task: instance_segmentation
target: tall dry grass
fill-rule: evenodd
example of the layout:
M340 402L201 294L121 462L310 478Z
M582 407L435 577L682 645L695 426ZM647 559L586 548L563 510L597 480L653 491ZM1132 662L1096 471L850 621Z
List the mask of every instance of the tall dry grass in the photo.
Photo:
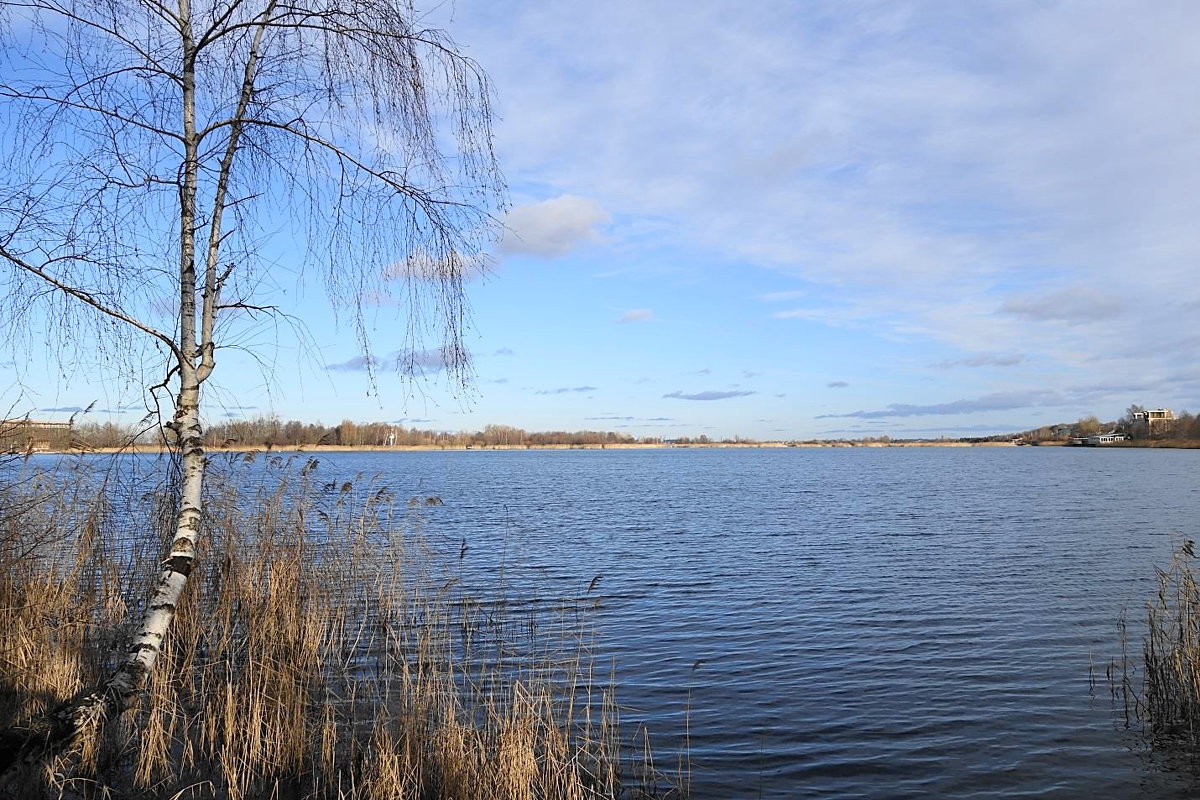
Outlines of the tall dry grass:
M319 483L312 467L246 456L217 471L207 505L204 549L142 705L66 759L6 787L12 797L271 798L515 800L678 796L632 749L621 735L611 673L596 674L591 600L511 607L503 597L474 598L464 589L456 563L463 554L437 552L423 538L418 514L366 479L335 486ZM130 506L142 508L142 529L169 536L170 507L159 500L112 503L113 487L92 479L65 486L62 474L4 489L0 517L0 725L22 724L103 678L127 637L127 611L135 618L154 568L155 543L129 533Z
M1128 626L1123 619L1119 624L1123 655L1110 666L1109 675L1114 694L1122 706L1127 724L1141 732L1150 745L1200 756L1200 584L1197 579L1197 565L1193 542L1189 540L1177 547L1168 568L1156 570L1157 591L1146 607L1146 626L1140 659L1131 657L1128 651Z

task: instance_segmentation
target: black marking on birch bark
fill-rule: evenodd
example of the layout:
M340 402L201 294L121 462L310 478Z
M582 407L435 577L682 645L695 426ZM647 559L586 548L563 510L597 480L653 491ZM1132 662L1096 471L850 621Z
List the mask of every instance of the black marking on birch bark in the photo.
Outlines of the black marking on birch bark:
M152 643L142 642L130 648L128 654L132 656L145 651L158 651L158 646Z
M164 562L164 569L180 574L185 577L189 577L195 560L190 556L177 555Z
M180 537L173 541L171 547L172 551L186 551L190 553L194 548L194 543L189 539L185 537Z
M162 603L153 604L148 608L152 611L167 611L174 613L176 607L174 603L166 602Z

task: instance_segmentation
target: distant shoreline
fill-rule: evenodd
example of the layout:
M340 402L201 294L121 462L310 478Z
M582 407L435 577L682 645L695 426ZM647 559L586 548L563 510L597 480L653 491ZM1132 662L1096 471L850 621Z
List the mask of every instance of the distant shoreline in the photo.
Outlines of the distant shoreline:
M567 450L673 450L696 449L738 449L925 448L1018 447L1016 443L1008 441L971 442L930 440L906 440L885 442L839 441L702 443L610 443L515 445L401 445L389 446L367 445L308 445L290 446L206 447L205 453L294 453L313 454L343 452L426 452L449 451L544 451ZM1200 440L1157 440L1149 441L1112 443L1086 449L1200 449ZM37 454L70 454L163 453L166 449L152 445L133 445L121 448L114 447L60 450L41 450ZM1052 441L1022 446L1069 447L1067 442Z
M825 441L821 442L693 443L684 444L662 443L604 443L521 445L401 445L390 446L368 445L323 445L228 447L205 447L206 453L239 452L282 453L376 452L491 451L562 450L661 450L684 449L794 449L932 447L1014 447L1013 442L906 441L884 442ZM122 448L113 447L63 450L39 451L45 453L86 453L109 454L125 452L150 453L162 453L166 449L153 445L134 445Z

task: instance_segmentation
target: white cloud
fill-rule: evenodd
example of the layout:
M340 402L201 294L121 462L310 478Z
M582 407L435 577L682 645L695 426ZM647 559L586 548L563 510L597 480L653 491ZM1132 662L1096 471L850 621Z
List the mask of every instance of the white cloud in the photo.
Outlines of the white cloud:
M1001 306L1001 311L1035 321L1060 321L1069 324L1082 324L1112 320L1123 312L1123 302L1119 296L1090 287L1077 287L1055 291L1043 295L1008 298Z
M685 393L681 391L677 391L662 395L663 398L670 399L678 399L696 401L711 401L743 397L755 394L753 391L739 391L735 390L727 391L720 391L710 390L693 393Z
M488 275L491 260L484 254L452 252L437 257L425 250L421 250L386 266L381 276L385 282L410 281L420 283L438 283L444 281L458 279L469 281ZM387 296L386 289L384 293L375 293L371 299L374 304L385 304Z
M357 356L343 362L327 365L326 370L330 371L353 372L364 372L378 368L378 360L370 356Z
M528 185L596 197L624 219L653 220L653 248L695 247L804 279L804 309L783 314L941 342L968 351L1025 353L1038 365L1137 348L1155 358L1147 344L1191 323L1183 310L1162 308L1161 298L1200 299L1191 269L1200 257L1192 221L1200 216L1200 139L1187 133L1200 126L1200 85L1185 78L1200 71L1200 49L1193 46L1200 6L1014 2L953 5L864 0L801 9L787 0L762 0L731 13L717 0L604 3L532 1L523 4L460 4L461 19L479 27L467 34L496 78L505 120L500 135L509 172ZM1053 292L1080 281L1123 300L1053 305ZM533 252L563 253L576 236L528 234ZM797 293L764 295L767 301L799 300ZM592 222L567 227L587 240Z
M761 295L760 299L767 302L778 302L782 301L802 299L808 296L808 292L801 290L789 290L785 291L774 292Z
M368 354L351 358L344 362L327 365L325 370L339 372L373 372L381 369L394 369L398 374L418 377L438 374L463 356L452 351L441 348L418 350L409 349L394 351L382 359Z
M580 246L600 240L599 228L610 221L611 217L597 201L588 198L565 194L553 199L516 206L508 213L505 220L506 234L500 244L501 250L508 254L526 254L551 258L563 256Z
M584 393L597 391L597 387L591 386L581 386L577 387L560 387L552 389L538 390L533 393L538 395L558 395L572 393Z
M1022 355L1009 355L983 354L960 359L947 360L930 365L939 369L950 369L956 367L969 367L973 368L994 366L1001 367L1015 366L1024 363L1027 359Z
M921 405L893 403L881 410L862 410L846 413L820 415L817 419L832 418L848 418L873 419L935 415L957 415L1038 407L1065 406L1069 400L1053 390L1037 389L994 393L979 398L963 399L942 403Z

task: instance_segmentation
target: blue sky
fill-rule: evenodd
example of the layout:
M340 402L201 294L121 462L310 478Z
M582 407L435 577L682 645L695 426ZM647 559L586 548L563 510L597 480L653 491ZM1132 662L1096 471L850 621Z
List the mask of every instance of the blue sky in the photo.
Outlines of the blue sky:
M469 286L476 377L472 391L453 392L435 371L414 385L384 370L371 385L351 329L335 326L317 291L296 282L294 311L307 325L311 348L298 350L289 330L261 330L255 343L266 364L232 353L221 362L208 395L210 419L266 413L309 421L386 420L453 431L499 422L531 429L614 429L638 435L739 435L763 438L972 435L1017 430L1092 414L1115 419L1130 403L1200 410L1200 368L1197 364L1200 242L1200 5L1190 2L785 2L457 0L428 13L489 71L497 91L496 143L512 196L505 237L493 248L490 272ZM10 363L9 405L47 418L95 400L100 408L141 407L140 375L85 383L68 368ZM380 358L401 348L397 308L373 308L373 352Z

